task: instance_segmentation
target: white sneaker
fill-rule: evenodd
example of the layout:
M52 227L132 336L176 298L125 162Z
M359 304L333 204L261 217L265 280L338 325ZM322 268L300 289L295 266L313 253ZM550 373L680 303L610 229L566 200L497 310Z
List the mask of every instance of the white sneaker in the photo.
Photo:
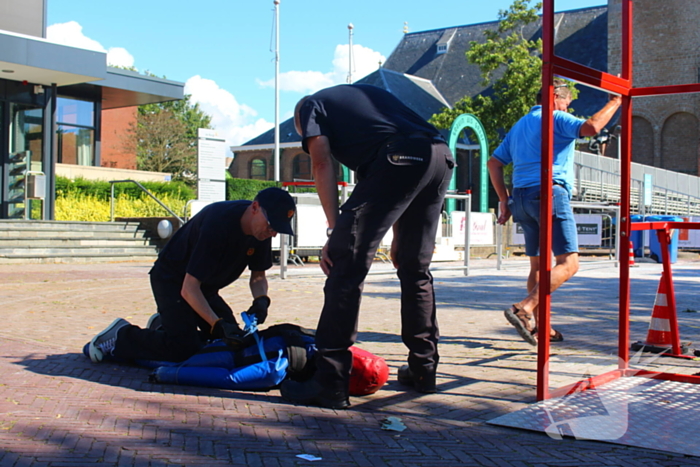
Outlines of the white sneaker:
M107 356L112 354L116 344L117 336L118 331L125 326L130 325L130 323L124 319L118 318L106 328L92 339L89 345L89 356L92 362L99 363Z

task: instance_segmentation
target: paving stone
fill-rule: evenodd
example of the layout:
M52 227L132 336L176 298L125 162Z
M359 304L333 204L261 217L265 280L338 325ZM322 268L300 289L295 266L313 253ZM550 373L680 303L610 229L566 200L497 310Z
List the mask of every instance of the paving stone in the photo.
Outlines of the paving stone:
M392 372L388 384L372 396L352 398L352 409L341 411L291 405L282 400L277 390L261 393L147 383L149 370L112 364L94 364L82 355L82 346L118 316L143 326L155 309L148 281L149 263L0 266L0 312L4 322L0 335L0 465L120 465L223 465L278 466L306 465L295 455L304 453L324 457L319 465L356 466L434 466L475 465L513 466L620 465L700 465L698 458L613 444L570 439L555 440L544 434L488 425L488 421L536 402L536 349L523 342L502 316L503 309L523 296L527 272L527 261L509 259L504 270L497 271L494 260L475 260L467 276L458 270L434 270L441 334L438 394L422 396L395 382L397 368L405 362L406 352L400 338L398 281L387 265L375 265L381 274L370 275L365 286L357 345L385 358ZM618 285L619 270L610 264L583 263L580 272L552 296L552 323L567 339L552 346L550 385L555 388L576 381L587 374L599 374L616 365ZM274 267L269 276L272 303L269 324L290 322L314 329L323 301L323 276L316 264L290 268L289 278L282 280ZM646 263L631 269L631 341L645 338L662 266ZM700 290L700 271L697 262L684 259L673 266L678 310L695 309ZM246 310L251 300L246 277L221 293L235 310ZM699 341L700 325L697 313L678 312L682 340ZM655 370L697 373L695 361L642 361ZM408 429L400 433L380 430L381 421L388 416L400 417Z

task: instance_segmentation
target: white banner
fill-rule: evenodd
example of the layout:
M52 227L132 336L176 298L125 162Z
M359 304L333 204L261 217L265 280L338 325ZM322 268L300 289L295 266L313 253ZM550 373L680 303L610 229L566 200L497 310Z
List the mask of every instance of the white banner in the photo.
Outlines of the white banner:
M493 214L487 213L471 212L470 217L471 221L470 240L471 245L495 245L494 235ZM451 213L452 231L452 236L453 244L463 245L465 240L465 230L466 216L464 211L454 211Z
M692 229L679 229L680 232L678 242L678 246L682 248L700 248L700 230ZM700 217L683 217L684 221L689 222L700 222Z
M215 130L198 128L198 200L213 202L226 200L225 169L225 152L226 150L225 139L221 138Z
M322 248L325 244L327 240L327 221L322 206L316 205L303 204L299 203L295 214L296 222L294 243L297 248Z
M580 246L602 246L602 222L603 216L596 214L575 214L576 226L577 224L578 242ZM514 223L513 227L512 244L517 245L525 245L523 232L519 224Z

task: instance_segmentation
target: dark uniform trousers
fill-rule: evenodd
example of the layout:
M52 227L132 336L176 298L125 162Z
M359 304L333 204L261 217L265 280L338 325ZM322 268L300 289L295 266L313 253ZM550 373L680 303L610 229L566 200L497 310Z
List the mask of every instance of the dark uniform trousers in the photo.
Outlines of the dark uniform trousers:
M162 330L143 329L133 325L123 328L119 332L113 356L120 358L179 362L187 359L203 347L207 339L211 337L209 333L210 327L181 296L182 282L160 274L156 265L151 272L150 277L152 290L162 322ZM235 322L232 310L218 294L205 297L213 310L218 316Z
M363 285L381 241L393 224L398 223L394 236L398 244L398 275L401 286L401 314L402 340L409 350L408 363L415 374L421 376L435 373L439 358L437 347L439 336L432 277L429 268L432 257L437 229L440 224L442 206L454 165L451 153L444 141L424 137L418 138L397 137L389 141L371 162L358 169L358 182L350 197L343 206L328 244L328 254L334 264L324 286L325 300L316 333L317 357L316 379L321 385L332 390L348 392L352 355L348 348L356 341L359 310Z

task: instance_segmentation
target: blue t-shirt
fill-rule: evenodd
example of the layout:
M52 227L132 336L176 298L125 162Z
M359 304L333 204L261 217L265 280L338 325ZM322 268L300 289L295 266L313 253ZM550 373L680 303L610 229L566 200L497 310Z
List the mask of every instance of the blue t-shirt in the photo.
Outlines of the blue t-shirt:
M513 161L513 188L523 188L540 185L541 169L541 140L542 108L538 105L532 108L528 114L523 117L514 125L505 138L493 154L495 158L505 165ZM574 153L575 141L579 137L580 129L585 121L563 111L554 111L553 116L554 137L553 166L553 181L564 185L570 194L574 183Z

